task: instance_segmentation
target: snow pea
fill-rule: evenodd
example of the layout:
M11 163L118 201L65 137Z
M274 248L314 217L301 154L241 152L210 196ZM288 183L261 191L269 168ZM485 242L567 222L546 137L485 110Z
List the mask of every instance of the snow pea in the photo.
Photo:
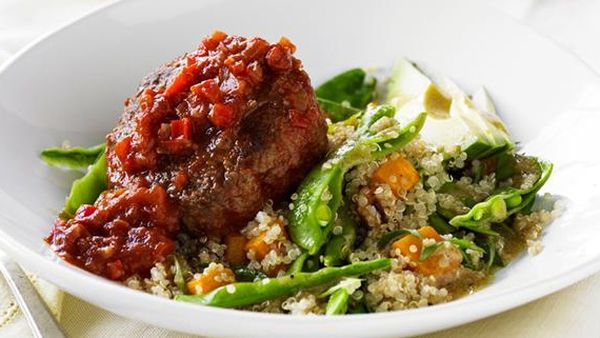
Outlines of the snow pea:
M40 156L43 161L49 165L79 170L85 170L90 165L94 164L101 153L103 155L105 148L105 144L101 144L88 148L76 147L52 147L42 150Z
M323 298L329 296L328 302L326 306L326 315L334 315L345 314L348 310L350 297L355 291L361 287L362 279L354 278L345 278L336 285L319 295L319 298Z
M512 215L531 205L535 199L537 191L545 184L551 174L553 167L551 163L544 161L536 160L540 170L540 176L536 183L526 189L522 189L511 187L504 189L497 193L489 197L484 201L476 204L466 214L456 216L449 221L450 225L457 227L462 227L472 231L488 235L499 236L497 232L490 229L491 223L498 223L503 221Z
M356 136L349 139L336 151L329 155L324 162L318 165L310 172L301 184L297 191L298 198L293 202L294 205L289 215L290 224L288 229L293 241L311 255L315 255L326 241L333 226L342 200L343 180L344 174L357 165L375 160L395 151L413 139L419 132L425 122L426 112L422 114L402 128L394 121L393 125L383 130L373 130L373 125L384 117L393 117L396 109L391 105L370 106L360 120L356 132Z
M72 183L71 190L64 207L64 213L68 216L73 216L80 205L87 204L93 204L101 193L102 192L107 189L107 165L104 150L97 158L95 162L89 167L87 173L82 177L76 180Z
M325 266L337 266L342 264L346 260L353 248L357 235L357 227L358 225L350 210L351 203L347 201L339 210L337 223L341 225L342 229L341 233L333 236L327 243L325 247L325 253L323 257L323 262Z
M220 287L208 293L199 295L179 295L175 297L175 300L210 306L229 308L239 307L258 303L293 294L301 290L315 287L325 285L345 277L362 275L373 271L390 267L392 263L391 259L385 258L370 261L358 262L340 267L330 267L324 268L312 273L302 272L275 278L267 278L254 282L246 282L234 283Z
M330 297L326 306L326 315L338 315L347 313L349 298L350 296L347 290L343 288L340 288L332 293Z

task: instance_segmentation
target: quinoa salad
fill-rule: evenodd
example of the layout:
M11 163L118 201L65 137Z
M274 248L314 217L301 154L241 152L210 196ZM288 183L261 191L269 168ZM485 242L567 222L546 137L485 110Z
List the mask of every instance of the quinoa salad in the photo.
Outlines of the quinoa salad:
M497 112L488 92L483 87L469 96L448 78L434 82L410 61L401 58L388 71L354 68L338 74L314 88L300 61L293 56L296 48L286 37L273 44L257 37L245 38L216 31L203 38L198 48L158 68L142 81L135 95L126 100L122 118L103 144L88 148L65 146L43 149L41 157L47 164L84 173L73 185L64 207L45 240L61 259L95 274L157 296L203 305L273 313L335 315L393 311L441 304L475 292L493 280L494 273L525 252L534 257L544 248L541 240L544 228L560 215L562 207L551 195L538 193L552 174L552 163L522 152Z

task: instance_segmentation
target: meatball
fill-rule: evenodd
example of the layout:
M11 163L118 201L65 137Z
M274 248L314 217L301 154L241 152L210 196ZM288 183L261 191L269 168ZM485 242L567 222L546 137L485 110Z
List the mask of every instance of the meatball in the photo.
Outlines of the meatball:
M316 101L313 89L300 61L293 56L296 47L284 37L273 45L260 38L245 38L216 32L203 39L198 49L162 66L143 80L136 95L126 100L124 112L117 126L107 137L107 152L109 183L112 188L128 188L161 186L178 206L180 218L191 233L221 236L245 225L270 200L277 201L296 187L307 173L327 152L327 139L325 118Z

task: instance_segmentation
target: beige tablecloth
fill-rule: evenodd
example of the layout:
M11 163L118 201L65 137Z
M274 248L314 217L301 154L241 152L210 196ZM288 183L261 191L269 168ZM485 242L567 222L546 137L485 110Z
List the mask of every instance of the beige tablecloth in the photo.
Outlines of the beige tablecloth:
M430 335L426 337L541 337L600 337L600 273L557 293L513 310L463 326ZM600 1L595 0L487 0L490 4L527 23L537 30L552 37L560 44L572 50L595 69L600 71ZM36 37L106 2L106 0L0 0L0 63ZM191 337L186 335L166 330L126 319L100 309L61 291L42 281L38 283L46 300L60 315L60 322L69 337ZM3 279L0 276L0 337L32 337L30 332Z

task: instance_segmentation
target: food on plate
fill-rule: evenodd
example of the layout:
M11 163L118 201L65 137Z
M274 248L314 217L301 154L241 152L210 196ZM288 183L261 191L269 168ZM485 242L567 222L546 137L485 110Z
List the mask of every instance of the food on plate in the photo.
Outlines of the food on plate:
M376 78L361 67L344 71L314 89L300 61L294 55L296 48L286 37L273 44L261 38L233 36L217 31L203 38L198 48L158 68L143 80L135 95L126 100L122 117L103 144L89 148L51 147L41 153L47 164L86 173L74 182L68 197L46 240L59 257L90 272L160 296L203 305L267 312L334 315L399 310L443 303L472 292L487 283L496 271L526 249L534 255L541 250L540 234L558 213L548 195L537 196L554 168L550 162L517 152L518 148L485 89L469 96L450 80L434 82L409 61L400 58L387 77Z

